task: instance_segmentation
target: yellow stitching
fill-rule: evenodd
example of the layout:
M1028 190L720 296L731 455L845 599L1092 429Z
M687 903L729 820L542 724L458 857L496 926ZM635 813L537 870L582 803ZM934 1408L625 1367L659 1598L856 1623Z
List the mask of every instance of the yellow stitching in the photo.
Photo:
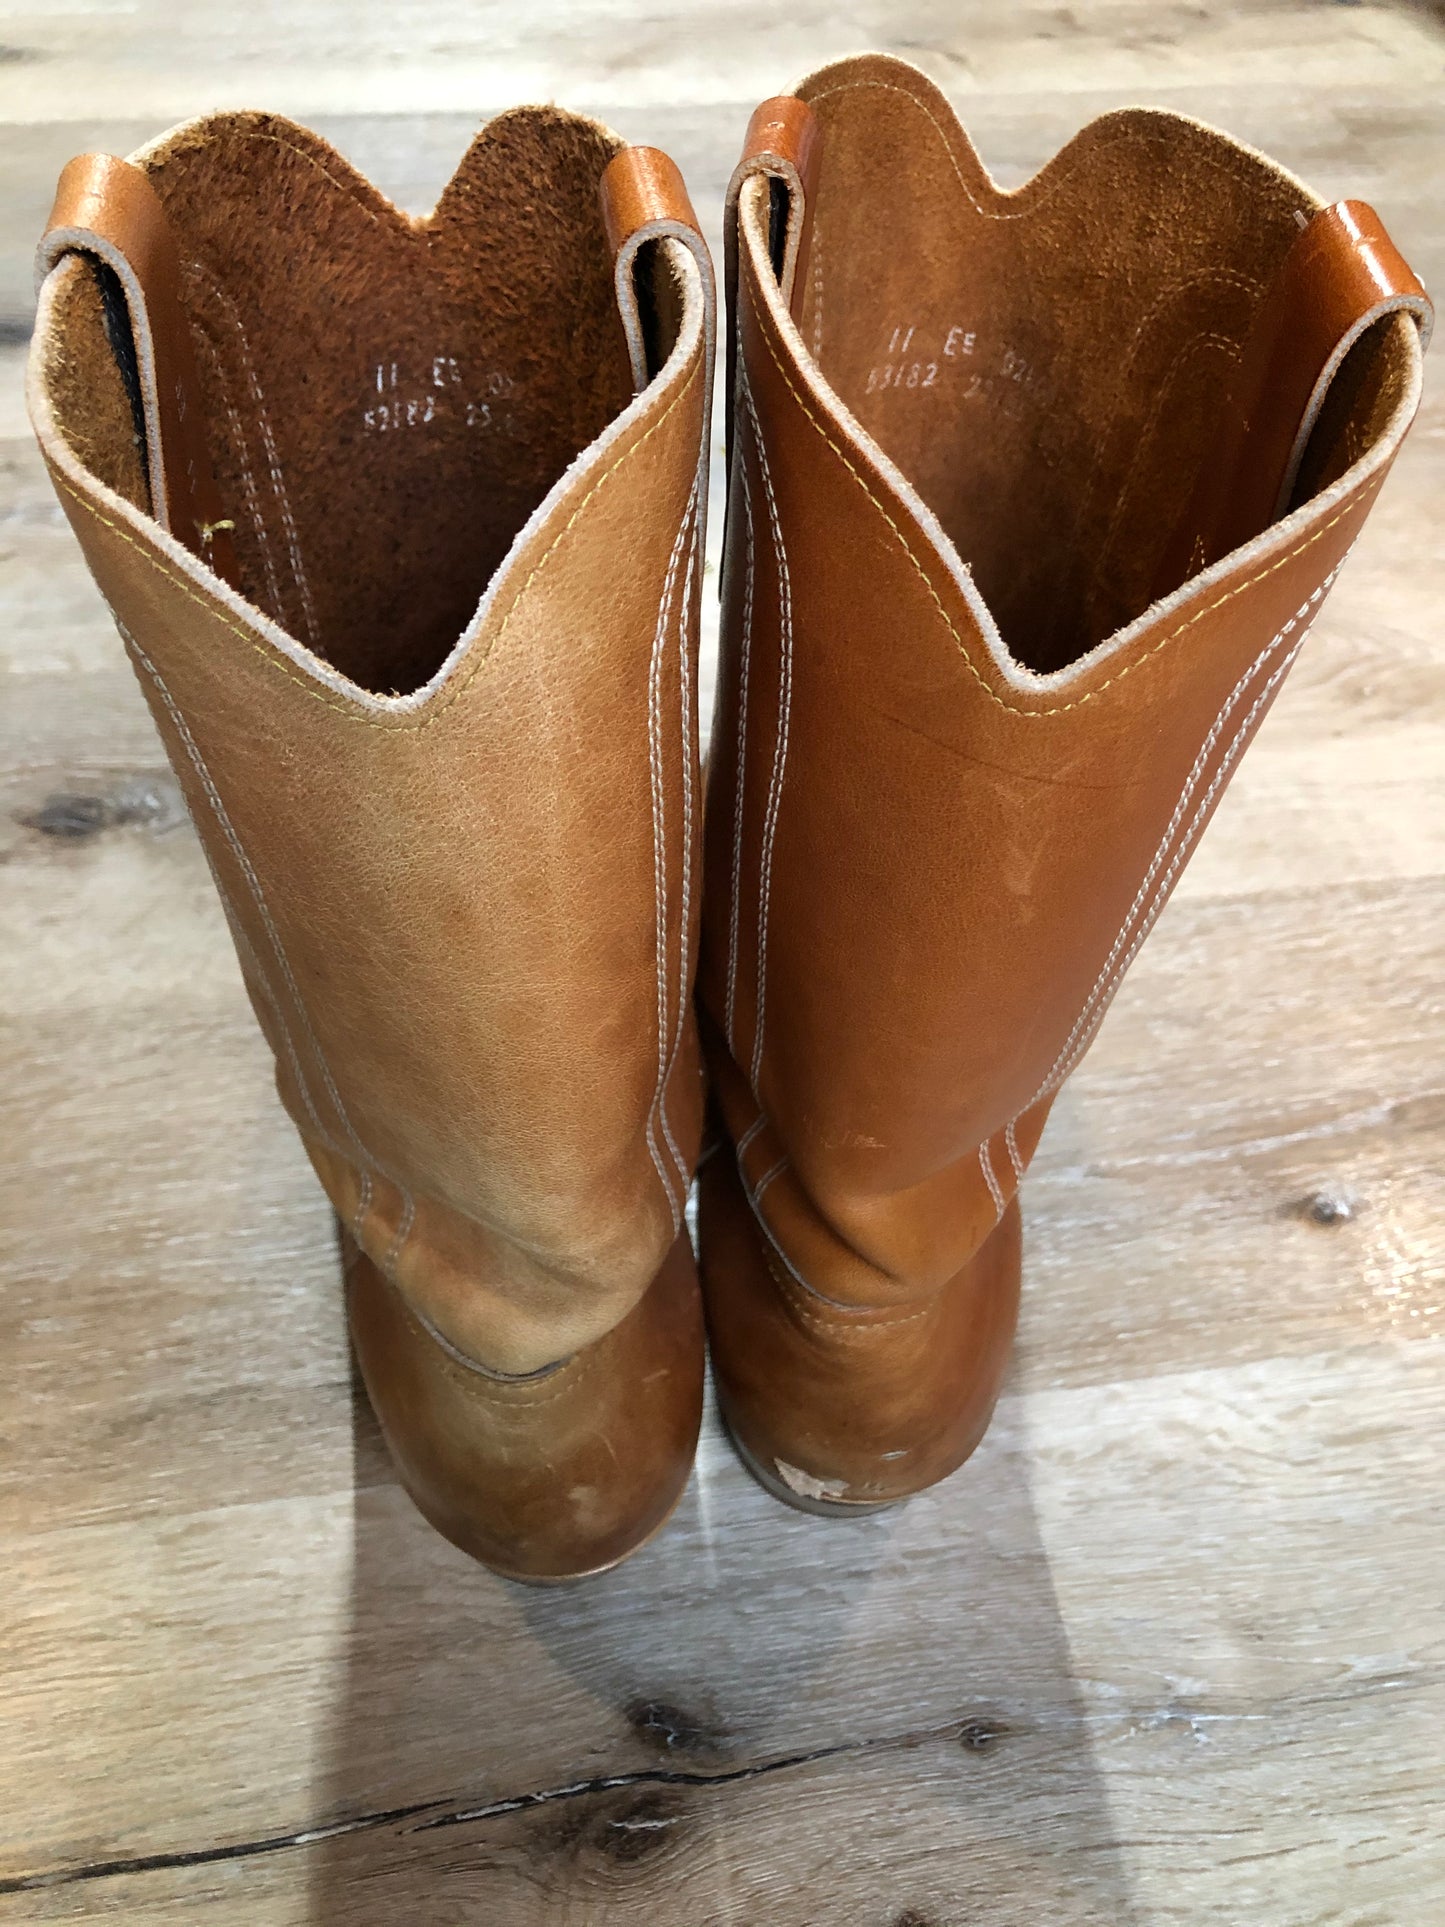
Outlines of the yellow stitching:
M199 594L174 569L81 495L61 474L52 468L53 481L94 519L110 529L194 603L249 645L265 663L301 688L304 693L351 721L386 732L415 732L426 728L460 698L502 639L514 611L552 555L599 489L660 429L691 388L702 362L700 356L684 384L655 422L598 476L518 589L489 645L475 650L475 659L444 700L428 705L415 720L407 716L391 720L359 714L354 706L324 693L277 658L273 650Z
M748 301L761 338L783 382L807 419L836 455L895 534L908 559L922 581L959 650L966 668L995 705L1014 715L1031 720L1062 714L1091 702L1215 610L1303 553L1355 509L1366 504L1385 479L1383 474L1367 487L1360 487L1331 519L1254 575L1247 576L1212 601L1199 608L1144 653L1123 665L1114 675L1073 701L1038 709L1024 708L999 696L974 663L966 645L911 544L843 450L824 429L789 376L774 347L768 325L753 294L750 262L745 284Z

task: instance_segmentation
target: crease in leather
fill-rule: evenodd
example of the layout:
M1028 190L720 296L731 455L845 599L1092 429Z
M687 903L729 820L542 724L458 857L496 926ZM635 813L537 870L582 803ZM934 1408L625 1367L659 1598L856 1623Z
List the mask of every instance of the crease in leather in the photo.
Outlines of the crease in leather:
M994 704L1030 721L1060 715L1092 702L1214 610L1318 542L1357 506L1358 497L1346 490L1339 513L1328 520L1293 515L1285 519L1306 528L1297 545L1281 552L1268 528L1223 565L1210 567L1072 662L1049 674L1031 673L1008 653L986 604L977 597L970 566L947 567L948 553L957 554L932 515L888 457L864 433L858 436L851 455L831 436L783 363L750 284L744 284L745 303L777 372L818 434L851 474L897 538L933 602L975 681ZM987 662L1000 672L998 681L1014 695L1039 693L1037 708L1011 702L987 681L934 580L930 565L937 563L944 551L946 586L963 591L967 621ZM1117 654L1125 657L1113 675L1088 683L1080 696L1060 703L1047 702L1047 694L1077 682ZM1156 618L1187 609L1184 619L1129 656L1124 651L1160 622ZM900 524L911 519L924 535L923 556ZM1199 593L1205 584L1222 586L1222 593L1213 601ZM1267 558L1254 574L1239 566L1257 555ZM1415 397L1407 394L1397 414L1412 415ZM880 496L894 496L899 520L885 508ZM1024 676L1009 676L1008 670L1024 669Z
M808 1288L853 1303L898 1302L949 1279L988 1234L1034 1149L1050 1097L1045 1073L1091 992L1181 796L1195 797L1157 871L1164 887L1143 913L1146 931L1275 689L1385 474L1418 395L1419 349L1408 321L1389 328L1355 397L1352 454L1298 510L1159 604L1139 611L1050 675L1012 673L983 589L949 561L950 534L892 460L886 423L839 402L835 384L862 364L828 317L829 210L876 228L852 263L861 331L882 326L871 289L879 244L924 268L837 163L836 124L824 119L818 224L823 260L823 364L814 363L812 313L796 327L771 284L762 193L741 196L743 353L779 498L792 583L791 749L772 859L767 1041L760 1082L746 1075L763 963L744 940L740 970L729 969L732 933L756 928L769 768L781 725L781 606L775 566L744 516L730 534L718 718L709 770L708 916L702 973L708 1054L729 1133L739 1143L763 1111L772 1123L768 1163L788 1157L757 1206L775 1249ZM1265 205L1242 224L1266 258L1220 264L1257 285L1294 234L1300 184L1209 130L1151 113L1089 129L996 214L999 236L1024 234L1015 220L1095 167L1100 193L1116 194L1120 151L1203 150ZM738 626L744 584L751 621L747 737L738 774ZM976 193L957 170L965 137L945 135L946 170L971 202L995 193L979 165ZM916 739L879 735L878 711L921 719ZM971 481L978 437L938 437ZM1192 763L1232 700L1236 706L1201 774ZM861 166L882 152L876 120L854 139ZM831 92L826 75L799 90L825 116ZM1043 317L1070 314L1027 283ZM1136 297L1162 317L1156 282ZM861 61L844 70L893 70L899 63ZM1235 303L1233 325L1248 326L1248 302ZM967 275L983 272L975 234ZM1217 209L1192 241L1204 249Z
M667 554L696 497L707 330L694 279L683 290L684 339L641 397L622 387L615 419L576 456L536 510L467 654L430 706L359 733L343 724L384 722L291 666L262 619L147 521L132 440L112 396L90 278L63 266L48 283L31 369L37 428L90 562L126 630L143 638L157 680L146 687L228 903L248 988L277 1056L278 1084L340 1213L443 1339L488 1370L531 1372L587 1347L638 1303L673 1239L678 1206L647 1154L645 1120L656 1082L656 812L662 808L669 901L663 953L668 1026L679 1034L660 1099L687 1176L701 1126L700 1077L684 982L696 934L681 927L682 780L695 753L695 606L675 608L657 675L661 801L649 804L648 676ZM369 226L386 222L333 171L287 142L290 157L350 199ZM613 298L597 196L597 169L583 182L606 300ZM155 149L199 171L205 124ZM563 128L563 148L605 155L587 124Z

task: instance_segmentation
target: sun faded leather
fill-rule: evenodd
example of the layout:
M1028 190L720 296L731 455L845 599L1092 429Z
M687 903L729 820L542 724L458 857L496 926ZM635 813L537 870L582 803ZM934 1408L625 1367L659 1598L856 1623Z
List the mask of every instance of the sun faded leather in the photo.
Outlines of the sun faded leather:
M1056 1092L1082 1056L1302 642L1375 497L1416 407L1428 304L1367 209L1352 222L1266 160L1190 120L1138 109L1098 120L1015 194L995 187L938 90L904 63L870 56L826 68L796 90L810 114L766 104L734 184L730 329L736 365L718 713L710 752L701 1013L724 1141L701 1169L700 1249L712 1353L724 1414L746 1459L781 1497L834 1510L894 1501L950 1473L982 1437L1006 1367L1019 1293L1019 1188ZM1215 560L1211 473L1250 478L1271 463L1265 507Z
M555 1578L609 1566L658 1528L686 1484L699 1424L703 1373L701 1304L682 1214L701 1130L701 1075L690 993L700 899L695 646L712 322L710 268L676 171L578 117L529 108L491 122L426 220L403 217L315 135L267 115L228 115L184 126L124 164L85 164L69 179L48 243L29 389L34 422L60 496L127 645L203 839L286 1106L346 1230L352 1330L366 1383L406 1485L438 1529L486 1563L521 1578ZM146 357L161 383L188 359L221 516L194 513L187 488L171 486L167 518L148 477L173 472L175 446L154 446ZM227 525L236 586L210 567L204 521ZM171 291L155 222L175 240Z

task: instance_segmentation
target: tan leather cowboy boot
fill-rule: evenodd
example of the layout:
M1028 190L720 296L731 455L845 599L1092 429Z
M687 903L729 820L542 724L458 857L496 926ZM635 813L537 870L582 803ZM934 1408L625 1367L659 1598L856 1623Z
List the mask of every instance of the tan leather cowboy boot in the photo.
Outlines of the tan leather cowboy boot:
M1143 109L1101 118L1015 194L995 187L938 90L906 64L868 56L829 67L755 115L730 205L731 476L719 706L710 759L701 1006L726 1145L703 1163L700 1236L710 1340L723 1410L744 1458L780 1498L842 1512L902 1498L953 1471L982 1437L1006 1367L1019 1292L1019 1187L1055 1093L1082 1055L1279 685L1368 511L1416 408L1428 304L1373 215L1357 202L1328 208L1282 169L1195 122Z
M441 1532L502 1573L545 1580L608 1567L657 1529L683 1490L696 1442L703 1377L701 1305L682 1215L701 1124L700 1072L689 998L698 892L695 636L712 335L710 264L675 168L585 120L541 107L503 115L480 135L430 218L408 220L313 134L266 115L227 115L184 126L127 162L88 156L67 168L47 238L31 379L32 416L59 493L125 640L206 847L287 1109L348 1233L351 1328L368 1388L407 1489Z

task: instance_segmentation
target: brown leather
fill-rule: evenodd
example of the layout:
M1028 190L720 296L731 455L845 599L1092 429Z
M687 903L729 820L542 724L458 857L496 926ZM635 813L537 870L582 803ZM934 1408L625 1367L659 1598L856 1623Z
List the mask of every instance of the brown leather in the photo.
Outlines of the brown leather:
M702 1031L726 1143L704 1167L699 1236L712 1353L723 1410L746 1456L776 1488L864 1505L926 1485L967 1452L999 1388L1017 1291L1015 1196L1057 1089L1082 1055L1274 694L1376 494L1417 404L1421 347L1413 320L1394 314L1364 337L1318 419L1296 506L1156 605L1150 585L1218 419L1219 397L1298 231L1299 183L1223 136L1171 114L1134 110L1098 120L1015 194L993 185L940 92L905 63L870 55L823 70L799 88L821 130L811 273L793 314L778 285L769 182L744 176L737 191L735 328L741 337L717 711L709 767Z
M806 103L792 96L777 96L760 104L750 118L740 162L730 181L724 213L725 280L728 316L736 313L737 245L737 204L744 182L762 175L769 180L769 249L783 299L794 315L805 290L811 254L811 224L809 212L816 187L820 148L816 121ZM725 442L730 451L733 442L737 351L737 330L730 325L727 332L727 370L725 396Z
M658 372L680 322L676 310L676 275L671 263L660 257L659 243L675 240L690 251L698 272L707 322L704 373L704 394L712 395L715 342L715 286L711 259L680 172L667 154L646 146L622 147L605 168L599 187L604 224L613 255L618 307L627 338L635 390L639 393ZM697 546L704 551L708 450L705 438L700 457Z
M76 156L62 171L49 221L37 253L36 276L40 283L69 251L89 255L116 276L127 304L145 439L152 509L157 521L233 585L237 580L231 523L224 515L206 443L194 349L181 298L179 257L164 209L144 171L105 153Z
M787 207L778 232L773 235L774 261L783 298L795 316L807 281L810 235L809 210L816 187L821 145L815 118L806 103L792 96L781 96L761 103L750 118L739 168L735 172L728 192L728 233L733 232L736 202L743 181L761 173L778 182L785 191Z
M506 1571L553 1577L593 1569L647 1536L684 1486L699 1418L702 1358L682 1215L702 1122L700 1062L689 1000L700 898L695 652L710 296L688 245L657 241L665 363L634 397L598 189L619 142L591 121L531 108L491 122L426 220L401 216L314 135L277 118L238 114L190 124L137 157L176 237L212 465L237 528L239 591L218 580L153 517L94 274L85 259L62 258L44 282L30 370L31 413L61 498L124 636L211 860L256 1013L276 1053L278 1088L337 1211L364 1256L352 1283L362 1368L408 1485L444 1530ZM424 1399L455 1363L469 1387L541 1372L568 1394Z
M1179 523L1157 587L1160 595L1239 545L1288 509L1310 439L1333 382L1364 333L1395 313L1409 313L1420 328L1422 347L1427 344L1434 314L1423 286L1393 244L1374 210L1361 201L1342 201L1318 211L1303 226L1261 302L1220 409L1222 421L1199 472L1186 513Z
M373 1403L408 1492L435 1528L476 1559L511 1578L537 1582L607 1570L655 1534L675 1507L695 1449L703 1387L703 1321L692 1252L684 1232L639 1303L602 1339L558 1366L516 1379L486 1373L430 1330L381 1270L352 1246L347 1254L348 1302L355 1347Z
M600 187L605 229L614 256L637 235L651 236L661 232L676 232L690 240L701 231L681 173L671 158L659 149L634 144L621 149L608 164L602 175Z
M706 1264L725 1350L714 1361L725 1391L725 1416L744 1452L756 1453L758 1474L781 1496L835 1510L863 1510L896 1501L938 1481L961 1465L984 1436L1010 1354L1019 1304L1020 1213L1015 1199L956 1280L905 1308L833 1302L803 1282L757 1227L742 1191L736 1160L721 1154L708 1159L700 1175L700 1217L707 1227Z

